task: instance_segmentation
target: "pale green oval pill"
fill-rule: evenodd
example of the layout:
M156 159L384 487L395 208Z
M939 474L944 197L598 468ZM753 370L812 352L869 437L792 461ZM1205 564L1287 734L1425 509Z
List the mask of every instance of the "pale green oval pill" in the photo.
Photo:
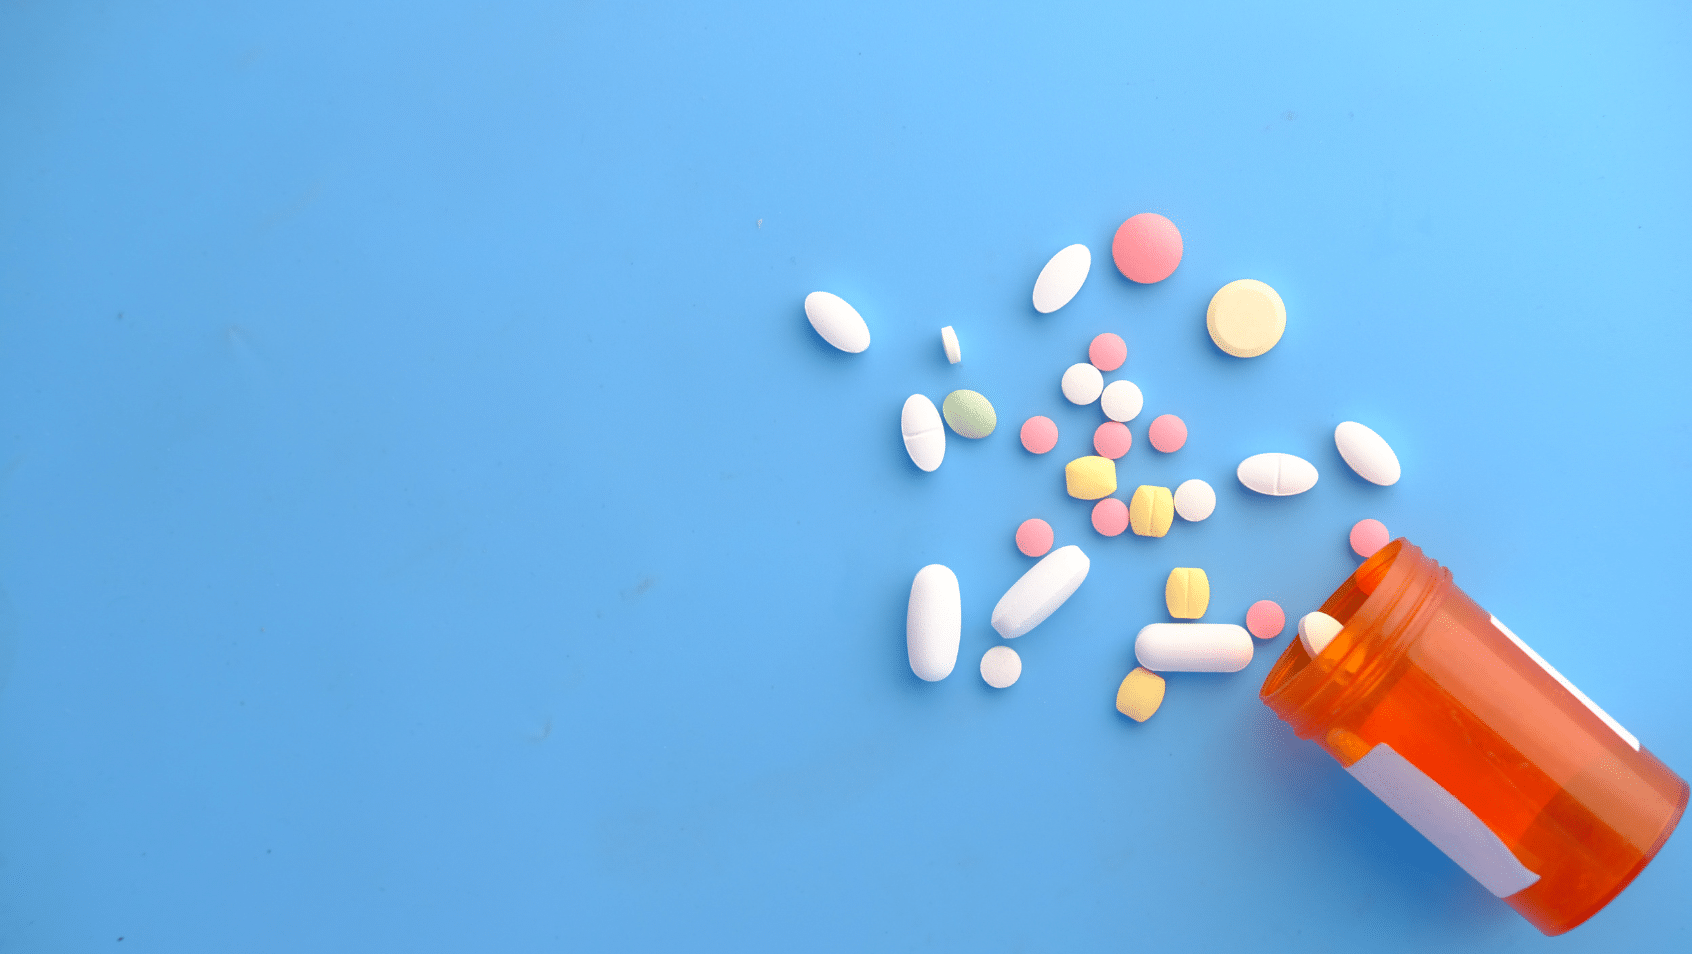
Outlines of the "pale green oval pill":
M996 414L994 408L984 396L972 390L956 390L947 395L943 402L942 413L948 425L961 436L969 438L983 438L991 434L996 426Z

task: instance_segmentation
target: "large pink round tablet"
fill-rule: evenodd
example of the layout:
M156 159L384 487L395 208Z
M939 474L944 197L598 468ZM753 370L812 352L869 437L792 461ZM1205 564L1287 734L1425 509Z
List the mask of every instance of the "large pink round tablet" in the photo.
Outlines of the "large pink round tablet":
M1115 460L1125 455L1132 447L1132 435L1126 424L1114 421L1107 421L1099 426L1095 431L1093 442L1095 449L1099 456Z
M1260 600L1249 608L1246 615L1246 627L1253 636L1262 639L1270 639L1276 637L1283 631L1286 622L1284 612L1278 604L1270 600Z
M1126 220L1116 232L1112 246L1112 254L1116 265L1124 276L1138 283L1154 283L1166 278L1178 267L1183 251L1183 242L1179 231L1169 219L1154 213L1141 213Z
M1022 523L1016 531L1015 538L1018 549L1026 556L1035 557L1043 556L1050 550L1054 537L1053 530L1047 522L1038 518L1030 518Z
M1053 449L1058 441L1058 428L1054 421L1044 416L1035 416L1028 419L1022 426L1020 433L1021 442L1027 451L1037 454L1043 454Z
M1373 555L1390 541L1390 534L1384 524L1374 519L1364 519L1355 524L1350 532L1349 539L1352 549L1360 556L1366 559Z
M1117 536L1124 532L1129 525L1129 515L1127 506L1120 498L1106 497L1096 503L1092 512L1092 524L1099 533L1106 536Z
M1102 372L1114 371L1122 366L1127 356L1127 346L1124 340L1116 334L1107 332L1096 336L1091 343L1088 350L1089 361Z
M1156 450L1166 453L1172 453L1183 447L1187 439L1187 428L1183 420L1172 414L1164 414L1153 420L1148 429L1148 440Z

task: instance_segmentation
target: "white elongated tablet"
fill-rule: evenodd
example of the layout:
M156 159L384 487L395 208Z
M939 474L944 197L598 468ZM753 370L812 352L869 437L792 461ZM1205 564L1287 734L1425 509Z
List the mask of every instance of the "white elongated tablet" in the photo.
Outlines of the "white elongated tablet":
M1014 638L1026 634L1046 619L1071 596L1084 580L1090 567L1090 560L1076 545L1068 545L1052 552L1024 574L1000 599L992 612L991 625L1004 638Z
M1041 313L1050 313L1066 305L1080 290L1090 270L1091 256L1088 248L1080 244L1074 244L1061 250L1049 260L1038 276L1033 291L1032 299L1035 309Z
M954 364L961 362L961 347L953 326L944 326L941 330L943 349L949 363Z
M945 432L939 411L931 400L922 394L912 394L905 403L901 415L901 429L906 450L915 464L924 472L932 472L940 466L945 452Z
M1357 422L1346 421L1338 425L1335 431L1335 442L1340 455L1358 475L1377 485L1388 486L1397 482L1401 475L1401 467L1396 455L1386 441L1370 428Z
M1135 654L1140 665L1151 671L1214 672L1236 672L1248 665L1253 657L1253 641L1246 629L1236 624L1190 623L1154 623L1141 629L1135 641Z
M1297 627L1300 640L1309 656L1313 659L1321 654L1343 627L1341 623L1332 617L1320 611L1316 611L1307 614L1300 619Z
M1061 380L1061 389L1065 397L1071 402L1078 405L1086 405L1098 400L1103 389L1103 378L1101 373L1092 363L1082 362L1073 365L1066 370Z
M1237 467L1237 477L1243 485L1252 490L1266 495L1285 496L1301 493L1313 487L1318 482L1318 472L1312 464L1293 455L1282 453L1265 453L1249 457Z
M1109 419L1125 423L1135 418L1143 408L1143 394L1137 385L1130 381L1124 379L1114 381L1104 388L1101 395L1101 408Z
M933 564L920 569L913 580L908 604L907 627L907 646L910 665L915 675L926 681L938 681L949 675L955 666L961 634L961 601L958 581L953 571L943 565Z
M1186 521L1195 522L1204 520L1213 514L1216 502L1215 490L1206 482L1199 479L1190 479L1179 485L1173 494L1173 503L1176 513Z
M870 345L870 333L861 315L848 303L836 295L826 292L818 291L808 294L805 300L805 312L814 329L829 343L840 350L850 353L860 353Z

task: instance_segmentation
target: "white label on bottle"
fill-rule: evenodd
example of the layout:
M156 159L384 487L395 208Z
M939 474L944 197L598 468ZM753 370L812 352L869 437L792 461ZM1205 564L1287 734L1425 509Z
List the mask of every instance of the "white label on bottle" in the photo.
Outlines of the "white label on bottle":
M1582 703L1635 750L1640 750L1640 744L1637 738L1597 705L1499 620L1496 616L1491 616L1492 624Z
M1512 895L1535 883L1540 876L1523 865L1498 836L1486 826L1478 816L1444 788L1385 743L1378 744L1346 770L1487 889L1500 899Z

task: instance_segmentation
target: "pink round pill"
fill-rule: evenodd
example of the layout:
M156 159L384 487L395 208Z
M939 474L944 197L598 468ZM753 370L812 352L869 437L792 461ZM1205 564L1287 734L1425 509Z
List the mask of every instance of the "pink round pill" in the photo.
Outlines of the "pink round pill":
M1156 450L1166 453L1172 453L1184 446L1187 438L1187 428L1183 420L1172 414L1164 414L1153 420L1148 429L1148 440Z
M1116 232L1112 246L1113 259L1121 273L1131 280L1141 283L1153 283L1167 278L1177 267L1182 257L1183 243L1179 230L1169 219L1154 213L1140 213L1126 220Z
M1276 637L1283 631L1285 624L1285 613L1278 604L1270 600L1261 600L1251 605L1246 614L1246 627L1253 636L1262 639L1270 639Z
M1355 524L1350 532L1349 541L1352 548L1358 555L1366 559L1374 554L1390 541L1390 534L1384 524L1374 519L1364 519Z
M1058 441L1058 429L1056 423L1044 416L1035 416L1028 419L1023 425L1020 432L1021 443L1030 453L1043 454L1053 449Z
M1089 346L1088 353L1089 361L1102 372L1114 371L1122 366L1127 356L1127 346L1124 340L1116 334L1107 332L1096 336Z
M1095 431L1093 442L1095 449L1099 456L1115 460L1125 455L1132 446L1132 436L1126 424L1114 421L1107 421L1099 426Z
M1015 535L1016 545L1024 555L1032 557L1041 557L1050 550L1054 537L1053 530L1047 522L1038 518L1030 518L1022 523L1018 528Z
M1096 531L1105 536L1117 536L1124 532L1130 524L1127 505L1119 498L1107 497L1098 501L1092 512L1092 523Z

